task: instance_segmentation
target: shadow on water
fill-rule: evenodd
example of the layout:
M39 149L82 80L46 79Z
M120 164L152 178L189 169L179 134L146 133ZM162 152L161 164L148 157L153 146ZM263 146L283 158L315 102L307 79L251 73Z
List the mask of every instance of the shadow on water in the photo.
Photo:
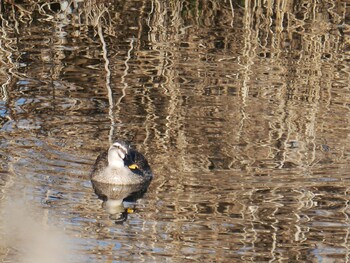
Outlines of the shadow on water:
M59 1L2 1L0 5L1 32L0 37L0 206L0 260L12 262L88 262L92 261L159 262L182 262L205 261L219 262L330 261L348 262L350 258L349 197L350 187L349 51L350 47L348 6L340 1L317 2L303 1L266 2L242 1L136 1ZM147 158L155 176L151 184L139 189L91 184L88 176L99 151L107 149L115 137L130 139ZM60 258L66 250L69 259ZM46 242L49 247L40 249Z

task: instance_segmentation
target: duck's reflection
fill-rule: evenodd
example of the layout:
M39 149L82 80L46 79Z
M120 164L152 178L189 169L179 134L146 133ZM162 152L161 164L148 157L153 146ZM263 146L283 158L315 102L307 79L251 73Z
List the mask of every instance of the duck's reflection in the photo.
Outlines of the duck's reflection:
M125 206L125 202L134 203L145 194L150 183L150 181L146 182L142 184L126 185L119 185L103 183L92 180L92 185L97 196L103 201L102 206L110 216L110 219L114 220L116 224L117 223L122 223L127 220L129 213L133 213L134 209L133 206Z

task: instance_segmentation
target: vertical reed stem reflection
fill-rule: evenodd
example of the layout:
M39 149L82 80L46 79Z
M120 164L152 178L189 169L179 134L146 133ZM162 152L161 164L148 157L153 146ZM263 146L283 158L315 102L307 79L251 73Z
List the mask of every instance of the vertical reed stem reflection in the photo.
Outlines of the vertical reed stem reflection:
M232 19L230 24L233 29L234 17L234 9L233 5L232 0L228 1L230 2L230 6L232 15Z
M4 82L1 86L2 92L1 91L2 95L2 100L5 102L7 102L9 97L8 95L7 88L8 84L9 86L10 81L10 77L8 76L5 82L5 84Z
M122 94L118 100L116 104L117 105L119 106L121 102L122 99L126 96L126 92L125 92L128 85L125 81L125 77L128 75L129 67L128 63L131 57L131 53L134 48L134 43L135 39L133 38L131 38L130 41L130 48L128 49L127 56L126 60L124 61L125 69L122 76L121 77L121 83L123 84L122 93Z
M105 83L107 91L109 106L109 116L111 123L109 134L109 143L113 143L114 129L115 123L113 113L114 106L113 99L113 95L110 84L111 73L109 67L109 60L107 54L107 50L106 43L104 39L102 28L100 23L99 22L97 26L98 30L98 33L100 40L102 44L103 58L105 62L104 66L106 73L106 81Z
M120 113L120 105L122 100L126 95L126 90L128 86L127 82L125 81L125 77L128 75L129 67L128 63L131 57L131 53L134 48L134 43L135 39L131 37L130 42L130 47L128 50L126 59L124 62L125 67L122 77L121 75L121 79L120 83L124 85L122 86L121 91L121 95L115 105L116 107L116 115L119 111ZM119 123L122 124L123 122L123 121L119 119Z

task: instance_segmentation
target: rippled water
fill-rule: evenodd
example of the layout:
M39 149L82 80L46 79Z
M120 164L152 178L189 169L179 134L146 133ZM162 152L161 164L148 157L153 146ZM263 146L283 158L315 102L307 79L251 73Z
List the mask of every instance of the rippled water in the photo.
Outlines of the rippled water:
M350 161L349 54L350 48L348 7L340 2L314 3L252 4L248 1L238 4L231 1L138 1L89 3L81 1L54 3L43 2L16 4L4 1L1 8L2 27L0 57L1 99L0 103L1 145L0 193L2 214L0 228L0 259L11 262L194 262L350 262ZM124 202L123 221L118 220L96 196L89 180L89 173L97 155L116 137L131 140L148 159L155 176L145 193Z

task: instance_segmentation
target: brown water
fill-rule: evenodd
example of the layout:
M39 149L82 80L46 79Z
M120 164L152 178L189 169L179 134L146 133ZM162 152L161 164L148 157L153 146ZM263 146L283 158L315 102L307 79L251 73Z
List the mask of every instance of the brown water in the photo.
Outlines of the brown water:
M229 1L145 1L87 2L74 1L69 6L38 1L19 5L4 1L1 6L0 70L1 92L0 110L1 144L0 194L1 198L0 257L5 262L314 262L350 262L350 67L350 7L342 2L283 1L258 3ZM124 222L109 214L95 194L89 181L89 172L96 157L115 137L130 139L149 160L155 176L145 195L125 202Z

